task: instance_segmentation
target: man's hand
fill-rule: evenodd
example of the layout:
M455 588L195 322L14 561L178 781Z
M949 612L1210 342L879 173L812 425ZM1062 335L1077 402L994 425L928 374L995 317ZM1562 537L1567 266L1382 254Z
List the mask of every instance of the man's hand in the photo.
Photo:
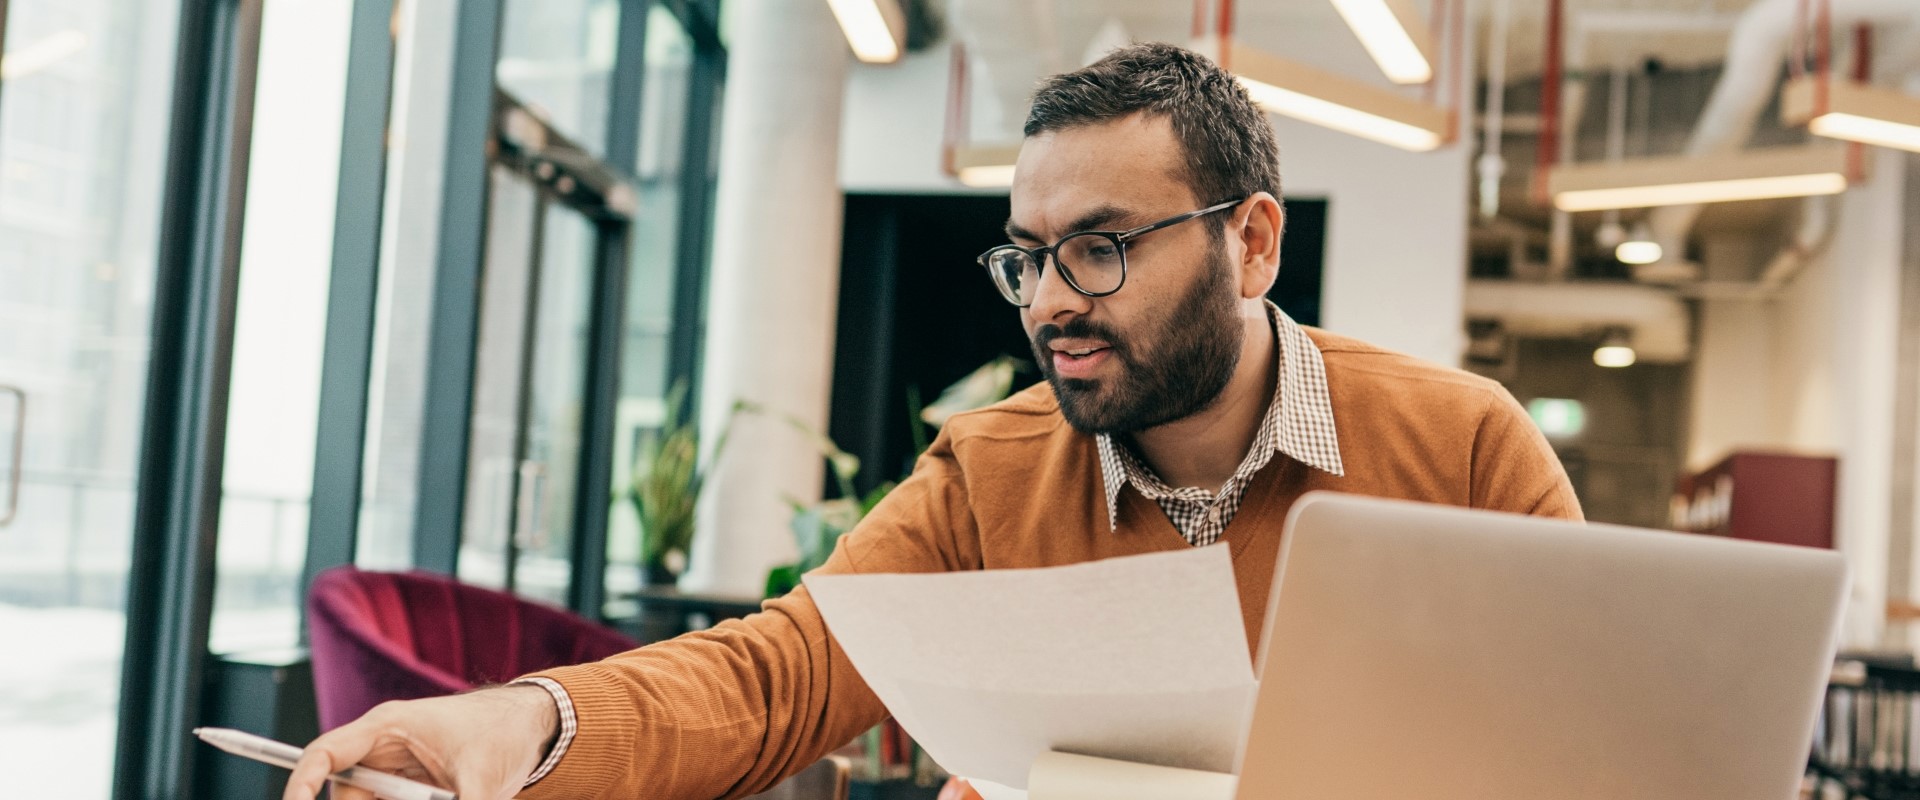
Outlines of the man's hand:
M325 734L307 746L288 783L282 800L313 800L330 774L358 764L452 790L463 800L509 800L543 759L558 733L558 713L547 690L533 685L514 685L454 696L384 703L357 720ZM335 786L334 800L373 800L373 794L352 787Z

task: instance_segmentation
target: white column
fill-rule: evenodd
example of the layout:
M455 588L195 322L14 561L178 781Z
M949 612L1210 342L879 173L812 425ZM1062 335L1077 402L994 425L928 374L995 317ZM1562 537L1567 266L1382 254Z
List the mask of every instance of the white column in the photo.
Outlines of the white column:
M793 415L823 432L827 423L833 363L843 198L837 181L841 106L850 53L826 4L815 0L755 0L749 13L731 14L728 76L724 103L701 408L708 443L738 398ZM731 441L706 485L685 587L740 595L760 592L768 569L795 558L787 497L809 502L818 498L825 464L808 440L780 422L745 415L734 419Z

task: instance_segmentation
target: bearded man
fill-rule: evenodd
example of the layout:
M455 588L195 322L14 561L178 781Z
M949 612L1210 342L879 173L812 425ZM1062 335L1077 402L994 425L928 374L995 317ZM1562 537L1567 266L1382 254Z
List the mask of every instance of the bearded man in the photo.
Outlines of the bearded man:
M1566 518L1581 514L1562 467L1523 411L1499 384L1295 323L1264 298L1278 271L1283 222L1277 145L1268 120L1231 76L1200 55L1165 44L1141 44L1042 83L1035 95L1012 185L1008 243L978 257L986 275L1017 311L1047 381L996 405L952 418L909 477L841 541L823 573L892 573L1043 567L1187 547L1226 546L1230 552L1251 652L1256 652L1287 510L1306 491L1328 490ZM510 686L458 696L384 705L312 743L286 791L286 800L310 800L329 773L358 763L432 780L469 800L611 797L735 798L766 789L886 718L887 712L836 644L803 587L747 617L595 663L538 673Z

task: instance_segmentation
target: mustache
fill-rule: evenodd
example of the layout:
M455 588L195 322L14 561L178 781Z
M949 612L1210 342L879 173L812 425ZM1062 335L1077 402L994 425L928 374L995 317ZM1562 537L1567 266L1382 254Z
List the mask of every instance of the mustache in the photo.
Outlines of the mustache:
M1115 330L1109 326L1083 318L1075 318L1065 325L1046 324L1037 329L1031 341L1037 353L1043 356L1048 352L1050 343L1059 338L1073 338L1096 339L1106 342L1116 355L1125 357L1131 353L1124 338Z

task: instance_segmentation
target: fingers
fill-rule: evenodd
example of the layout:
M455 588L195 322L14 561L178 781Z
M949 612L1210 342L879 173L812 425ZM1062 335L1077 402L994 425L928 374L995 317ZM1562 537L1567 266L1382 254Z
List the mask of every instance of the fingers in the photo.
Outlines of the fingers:
M330 774L359 763L377 742L376 727L363 718L319 737L307 746L293 770L282 796L283 800L314 800ZM371 800L372 796L346 787L336 787L335 798L357 798Z
M329 800L377 800L376 795L370 791L329 781Z

